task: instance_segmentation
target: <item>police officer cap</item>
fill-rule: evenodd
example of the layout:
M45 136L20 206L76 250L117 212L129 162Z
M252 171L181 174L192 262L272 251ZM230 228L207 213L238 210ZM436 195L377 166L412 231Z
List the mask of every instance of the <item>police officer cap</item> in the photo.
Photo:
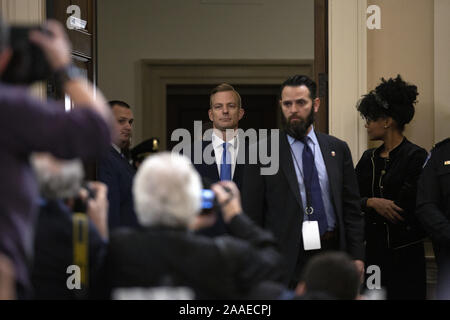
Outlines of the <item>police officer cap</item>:
M160 143L158 138L151 138L142 142L136 146L131 150L131 154L133 159L136 159L148 156L149 154L158 152Z

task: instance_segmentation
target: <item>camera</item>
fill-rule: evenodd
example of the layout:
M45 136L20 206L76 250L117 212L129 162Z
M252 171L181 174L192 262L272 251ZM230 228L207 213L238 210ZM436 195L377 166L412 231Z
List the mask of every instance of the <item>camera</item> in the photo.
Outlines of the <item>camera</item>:
M202 208L201 214L208 214L214 212L216 212L217 207L218 209L218 204L213 191L209 189L202 189L201 196L201 210Z
M211 189L202 189L201 198L201 206L202 210L201 214L208 214L214 212L219 212L220 210L220 206L214 193ZM228 187L222 186L222 187L231 197L232 193L232 192Z
M29 38L30 31L35 30L39 30L50 37L52 36L51 32L41 26L12 26L10 29L10 38L9 45L12 50L12 57L6 69L1 77L1 82L17 85L28 85L34 82L49 79L52 74L52 70L48 62L44 53L40 47L30 41Z
M87 201L90 199L95 199L96 195L95 191L91 188L89 187L88 183L84 182L81 189L85 189L88 193L88 197L85 201L80 197L75 198L74 203L73 211L75 212L82 213L87 213Z

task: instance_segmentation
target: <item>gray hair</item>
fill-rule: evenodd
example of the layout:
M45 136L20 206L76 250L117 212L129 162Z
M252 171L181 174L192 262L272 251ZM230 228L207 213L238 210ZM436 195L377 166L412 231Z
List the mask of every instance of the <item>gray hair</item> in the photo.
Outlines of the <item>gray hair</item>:
M156 225L161 225L175 227L187 227L193 220L200 211L201 203L201 190L202 186L200 177L187 157L174 153L165 152L148 157L140 167L134 179L133 188L134 201L136 213L139 221L143 226Z
M41 196L48 199L63 199L72 198L78 195L84 176L84 171L82 163L79 159L69 160L63 160L55 158L49 154L33 154L31 157L31 164L35 174L38 183Z

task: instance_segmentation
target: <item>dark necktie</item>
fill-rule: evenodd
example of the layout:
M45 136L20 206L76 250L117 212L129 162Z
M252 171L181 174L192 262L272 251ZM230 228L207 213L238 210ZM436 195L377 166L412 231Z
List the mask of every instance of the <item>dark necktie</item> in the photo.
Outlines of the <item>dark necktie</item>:
M322 235L327 231L328 225L323 201L321 191L317 169L314 160L314 156L307 142L309 138L305 136L301 141L304 145L302 156L304 179L307 201L307 205L313 209L307 208L307 215L309 221L318 221L320 235ZM313 214L308 214L311 210Z
M230 153L227 149L229 143L225 142L223 144L223 149L221 166L220 173L220 180L222 181L226 180L228 181L232 179L231 176L231 158Z

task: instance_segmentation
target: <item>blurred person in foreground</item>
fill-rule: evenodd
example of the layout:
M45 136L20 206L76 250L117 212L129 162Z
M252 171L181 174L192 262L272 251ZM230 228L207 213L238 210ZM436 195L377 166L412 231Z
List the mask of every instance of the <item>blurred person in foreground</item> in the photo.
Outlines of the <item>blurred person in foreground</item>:
M215 184L211 187L221 208L224 220L230 230L230 234L213 238L198 235L191 231L203 227L207 227L215 223L210 214L201 215L202 187L200 177L187 157L176 154L164 153L148 157L138 170L133 186L133 194L138 218L143 227L142 230L119 230L111 234L107 262L113 294L113 298L137 298L131 291L125 292L124 288L148 288L145 298L158 299L158 292L184 292L183 299L234 299L245 298L251 290L265 280L279 280L281 276L280 271L281 256L276 249L276 243L271 234L256 226L242 211L239 191L232 181L223 181ZM164 297L175 298L173 294Z
M360 299L359 290L361 283L361 277L360 273L351 259L346 253L329 251L330 252L321 253L311 258L303 272L302 279L296 289L297 298L303 300L353 300Z
M9 258L1 254L0 255L0 300L12 300L16 299L15 278L13 265Z
M0 137L0 175L2 179L0 186L0 251L12 260L15 270L18 299L28 299L31 295L31 288L29 278L29 267L32 257L34 232L33 228L38 208L38 188L29 163L29 155L33 152L50 152L59 158L67 159L78 157L89 161L97 158L106 151L110 143L110 127L112 123L111 113L101 93L95 93L91 84L75 71L72 62L70 44L61 24L54 21L49 21L43 26L51 35L35 30L30 33L30 40L42 49L59 83L75 105L73 112L65 112L62 103L38 100L30 95L25 87L0 83L0 123L3 133ZM8 38L8 27L0 20L0 76L7 66L12 54Z
M41 194L40 209L36 226L34 246L35 250L32 272L32 281L34 289L34 299L50 299L57 300L74 299L101 298L103 266L106 254L108 234L107 214L108 210L107 189L103 183L97 182L91 182L83 187L84 170L80 160L60 160L47 153L41 153L32 155L32 166L37 178ZM76 265L77 261L74 261L74 248L79 242L74 243L74 228L79 228L79 222L73 221L73 215L76 211L87 215L88 220L85 247L87 254L87 269L81 269L80 273L86 272L85 288L75 289L67 287L67 281L71 274L67 272L69 266ZM86 187L90 189L93 195L89 195Z

